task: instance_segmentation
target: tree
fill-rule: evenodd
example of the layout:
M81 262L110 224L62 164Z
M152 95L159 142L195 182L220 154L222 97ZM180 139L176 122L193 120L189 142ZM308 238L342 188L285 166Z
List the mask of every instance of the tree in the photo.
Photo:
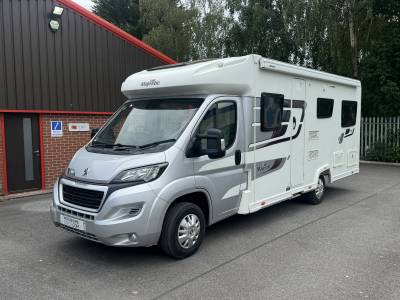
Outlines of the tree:
M214 0L95 0L94 11L98 14L116 25L142 39L154 47L179 61L242 55L253 53L280 60L341 75L361 79L363 90L363 115L387 116L400 114L400 1L395 0Z
M139 0L93 0L94 4L93 9L94 13L98 15L129 33L141 39L144 33L140 25L140 17Z
M373 4L373 10L375 18L374 25L374 29L371 35L371 39L370 46L362 59L360 71L363 88L363 114L369 116L396 116L400 115L400 3L396 0L387 0L383 3L380 1L375 0Z
M185 7L181 2L172 0L143 0L141 3L141 12L142 16L141 21L141 27L148 33L144 35L143 40L159 50L179 61L184 61L190 59L193 32L192 30L196 14L195 10Z
M191 59L219 58L224 56L226 51L225 46L225 42L229 26L229 20L225 13L224 0L191 0L187 5L195 14L193 25L191 29L192 31L191 51L190 55Z

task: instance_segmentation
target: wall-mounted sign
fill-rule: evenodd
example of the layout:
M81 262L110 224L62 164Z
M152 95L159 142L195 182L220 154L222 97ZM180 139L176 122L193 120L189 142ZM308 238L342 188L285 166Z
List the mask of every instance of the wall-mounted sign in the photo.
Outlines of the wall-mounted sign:
M89 123L69 123L68 126L68 130L72 132L86 132L90 130L90 128Z
M51 137L61 137L63 135L62 126L62 121L52 121L50 122L51 128Z

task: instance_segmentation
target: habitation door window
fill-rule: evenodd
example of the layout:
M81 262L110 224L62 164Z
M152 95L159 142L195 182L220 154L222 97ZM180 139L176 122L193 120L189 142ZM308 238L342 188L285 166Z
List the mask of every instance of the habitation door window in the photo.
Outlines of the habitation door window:
M261 131L271 131L276 129L281 126L283 110L284 95L280 94L262 93L261 98Z
M201 123L199 127L198 134L206 134L207 130L213 128L221 130L224 136L225 141L227 149L232 146L235 140L237 127L237 120L236 103L232 101L222 101L215 104L208 110Z
M342 101L341 120L341 126L344 127L350 127L355 125L356 124L357 110L357 102L355 101L350 101L344 100Z
M318 119L331 118L332 116L333 111L334 101L333 99L319 98L317 100L317 117Z

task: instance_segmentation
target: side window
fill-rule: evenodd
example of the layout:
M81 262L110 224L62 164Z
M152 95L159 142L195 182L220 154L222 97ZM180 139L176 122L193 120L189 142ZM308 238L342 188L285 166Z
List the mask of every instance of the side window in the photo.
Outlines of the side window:
M231 147L235 141L237 125L237 118L236 103L229 101L222 101L213 105L207 112L200 124L198 132L200 134L206 134L207 130L211 128L215 128L221 130L224 136L226 147L227 149Z
M285 95L279 94L262 93L261 98L261 131L271 131L276 129L281 126L283 110L284 96Z
M319 98L317 100L317 117L318 119L331 118L332 116L333 111L334 101L333 99Z
M347 127L354 126L356 123L357 109L357 102L355 101L350 101L344 100L342 101L341 120L341 126L343 127Z

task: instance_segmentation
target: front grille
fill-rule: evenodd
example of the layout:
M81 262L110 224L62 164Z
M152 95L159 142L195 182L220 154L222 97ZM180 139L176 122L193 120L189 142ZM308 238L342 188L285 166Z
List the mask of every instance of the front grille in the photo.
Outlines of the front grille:
M92 215L81 213L77 211L69 209L59 206L57 206L58 211L63 213L66 214L77 217L83 218L87 220L92 221L94 220L94 216Z
M83 238L88 239L94 241L98 241L96 235L85 232L69 227L68 227L64 225L59 223L58 226L63 229L78 235L82 237Z
M75 205L92 209L99 209L100 205L101 205L104 194L104 192L79 188L67 185L63 185L63 199L64 201Z

